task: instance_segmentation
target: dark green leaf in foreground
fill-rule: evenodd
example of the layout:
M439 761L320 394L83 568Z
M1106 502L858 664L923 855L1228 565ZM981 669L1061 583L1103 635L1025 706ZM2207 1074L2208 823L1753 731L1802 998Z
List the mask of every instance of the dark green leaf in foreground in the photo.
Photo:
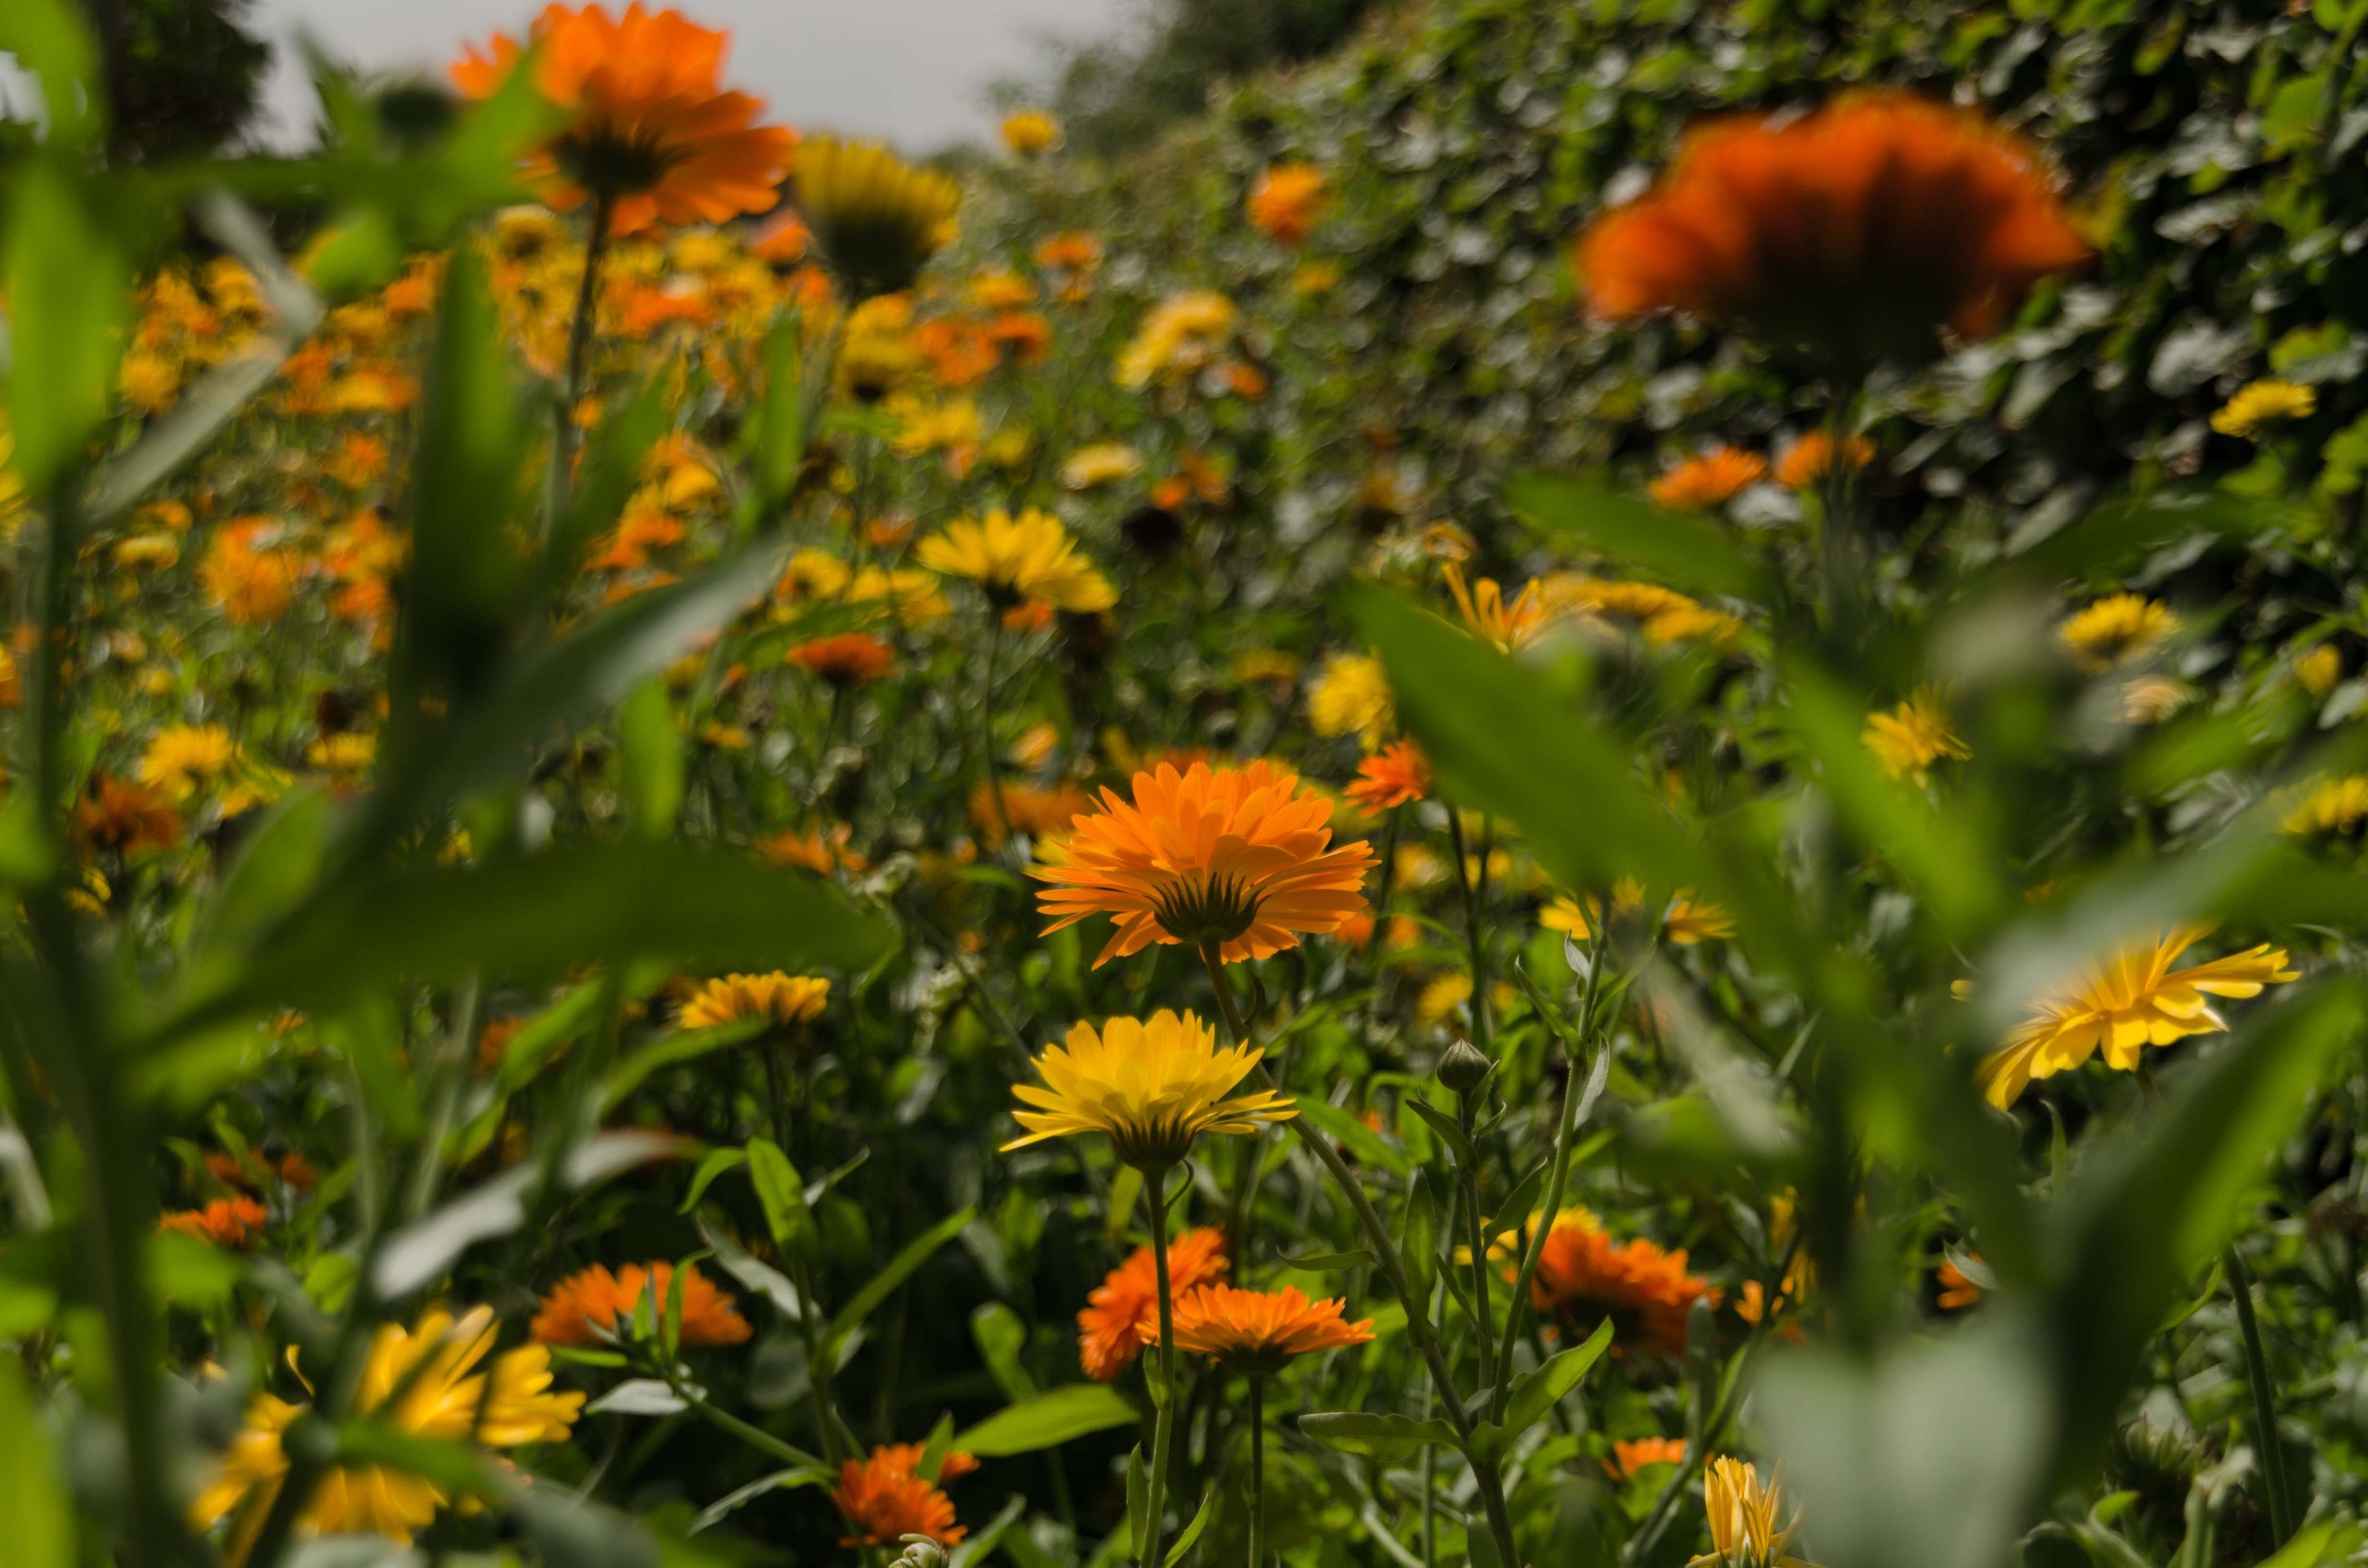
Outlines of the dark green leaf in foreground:
M1575 477L1531 472L1516 476L1506 485L1506 505L1531 525L1563 535L1638 575L1686 592L1758 597L1765 591L1761 569L1744 553L1726 527L1699 514L1668 511L1633 494Z

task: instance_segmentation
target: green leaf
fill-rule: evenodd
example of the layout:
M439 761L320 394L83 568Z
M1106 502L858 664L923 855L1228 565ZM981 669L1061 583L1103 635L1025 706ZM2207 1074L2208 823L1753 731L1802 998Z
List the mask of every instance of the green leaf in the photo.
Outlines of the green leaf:
M1038 1393L1036 1383L1021 1361L1028 1336L1026 1326L1012 1309L1000 1301L989 1301L973 1310L970 1320L973 1340L986 1367L1008 1400L1016 1403Z
M1674 512L1582 479L1532 472L1517 476L1507 485L1506 503L1516 515L1535 527L1570 536L1629 571L1684 591L1752 597L1764 597L1764 576L1724 526L1699 514Z
M709 1151L696 1168L686 1196L678 1209L677 1213L688 1214L694 1210L713 1181L725 1173L745 1165L749 1158L744 1149L720 1148Z
M2183 1283L2218 1251L2234 1228L2246 1195L2271 1151L2303 1121L2320 1073L2336 1051L2359 1036L2364 1011L2362 982L2347 979L2321 983L2257 1011L2236 1034L2182 1073L2157 1112L2101 1146L2092 1142L2067 1181L2050 1221L2052 1370L2065 1409L2055 1484L2079 1485L2102 1449L2146 1346Z
M855 1293L832 1321L823 1339L819 1354L834 1368L840 1351L850 1335L918 1267L975 1219L975 1210L966 1207L942 1219L939 1223L906 1245L891 1262Z
M1470 1170L1477 1165L1477 1156L1470 1139L1465 1135L1455 1117L1427 1103L1418 1092L1408 1096L1406 1102L1409 1109L1423 1119L1452 1152L1460 1169Z
M1067 1384L1018 1401L954 1437L951 1446L957 1450L992 1459L1050 1449L1091 1433L1134 1424L1139 1418L1134 1406L1110 1386L1099 1383Z
M776 1245L786 1251L804 1251L812 1246L818 1236L814 1218L805 1204L800 1176L782 1150L768 1139L755 1138L747 1145L747 1164L751 1180Z
M652 678L634 689L623 704L620 718L625 793L637 835L659 841L673 834L685 792L688 771L684 750L663 679Z
M322 1013L336 1011L357 997L398 983L451 984L472 976L503 974L521 982L555 977L584 964L615 964L644 957L700 965L863 967L881 951L889 935L879 921L854 912L826 885L803 875L768 869L743 857L666 845L580 845L475 866L410 865L346 877L283 921L229 951L213 953L159 1033L177 1033L223 1018L289 1006Z
M694 1535L708 1529L756 1498L778 1490L805 1487L831 1487L837 1483L837 1472L825 1467L798 1467L771 1472L735 1489L698 1514L689 1524L685 1533Z
M649 452L665 434L669 419L665 379L654 376L642 381L630 398L620 400L606 415L583 449L567 506L545 548L542 591L553 597L576 578L584 554L597 538L613 528L641 481Z
M11 465L28 496L43 499L55 481L80 460L89 440L108 415L131 296L131 266L122 245L94 206L94 189L48 156L28 155L16 162L7 215L6 288L13 343L7 400L15 443Z
M207 917L206 942L216 945L242 941L288 914L312 890L324 865L336 811L334 803L324 790L302 789L292 791L266 812L224 878Z
M756 465L759 503L764 515L770 516L785 503L793 489L803 460L806 438L805 389L799 350L800 321L785 312L775 324L765 346L766 387L754 426L757 444Z
M1548 1415L1557 1403L1573 1390L1611 1345L1612 1325L1608 1319L1582 1344L1561 1352L1514 1383L1502 1424L1486 1423L1474 1429L1471 1445L1475 1455L1499 1456L1511 1442Z
M1165 1568L1177 1568L1201 1537L1213 1515L1220 1494L1219 1487L1212 1483L1204 1492L1201 1502L1190 1521L1168 1549L1163 1560Z
M75 1561L74 1511L52 1453L51 1446L19 1364L12 1357L0 1366L0 1517L7 1520L10 1562L17 1568L71 1568Z
M526 1220L527 1199L541 1175L540 1163L527 1163L507 1171L393 1234L378 1259L372 1280L380 1296L399 1299L440 1278L470 1246L514 1230ZM561 1185L576 1191L650 1162L681 1157L694 1146L682 1140L655 1133L613 1131L596 1134L573 1152L560 1176Z
M1298 1115L1345 1148L1357 1161L1402 1174L1411 1167L1405 1153L1392 1145L1351 1112L1313 1096L1304 1096L1298 1100Z
M17 64L33 75L40 85L49 145L67 152L91 144L102 131L107 109L97 47L76 7L67 0L12 0L0 9L0 53L13 55Z
M1326 1272L1354 1267L1372 1261L1373 1254L1365 1247L1347 1251L1302 1256L1279 1253L1277 1260L1288 1267L1307 1272Z
M1445 1420L1436 1417L1419 1421L1399 1415L1354 1412L1304 1414L1298 1418L1298 1426L1310 1437L1336 1450L1378 1458L1391 1458L1414 1451L1426 1445L1457 1446L1454 1430Z
M1142 1446L1138 1444L1129 1454L1126 1476L1127 1517L1129 1533L1134 1558L1140 1562L1147 1549L1147 1536L1151 1528L1148 1471Z

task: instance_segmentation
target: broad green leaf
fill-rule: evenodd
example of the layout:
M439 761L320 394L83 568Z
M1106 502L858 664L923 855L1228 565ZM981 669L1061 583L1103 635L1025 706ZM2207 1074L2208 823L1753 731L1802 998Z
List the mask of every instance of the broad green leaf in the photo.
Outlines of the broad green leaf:
M1201 1536L1213 1515L1220 1494L1220 1488L1212 1483L1206 1487L1201 1504L1187 1525L1168 1549L1163 1560L1164 1568L1178 1568Z
M837 1484L837 1473L827 1467L801 1467L773 1471L733 1491L697 1515L689 1526L686 1533L694 1535L706 1530L757 1497L778 1490L813 1486L827 1488Z
M748 1156L743 1149L720 1148L709 1151L696 1169L685 1197L677 1211L687 1215L695 1210L710 1186L721 1176L746 1165Z
M655 1074L747 1041L763 1033L768 1026L762 1018L748 1018L711 1028L675 1031L634 1051L609 1074L600 1092L604 1108L614 1109Z
M1301 1256L1281 1253L1277 1254L1277 1261L1292 1269L1308 1272L1330 1272L1357 1267L1373 1261L1373 1254L1366 1247L1346 1251Z
M531 1163L513 1167L393 1234L378 1259L372 1280L378 1294L392 1301L438 1280L470 1246L514 1230L527 1219L527 1200L541 1175L541 1165ZM593 1186L624 1171L655 1161L679 1158L693 1147L681 1140L655 1133L610 1131L596 1134L571 1153L559 1178L571 1191Z
M1611 1323L1608 1319L1582 1344L1559 1353L1514 1383L1502 1424L1484 1425L1474 1431L1473 1445L1475 1451L1496 1454L1543 1418L1574 1389L1608 1348L1611 1341Z
M948 1216L906 1246L851 1297L832 1321L822 1343L821 1355L834 1366L849 1335L918 1267L975 1219L975 1210L967 1206Z
M661 841L674 832L686 789L687 767L684 749L663 679L652 678L635 688L623 703L620 718L625 792L635 832L643 838Z
M7 1521L9 1562L17 1568L71 1568L75 1560L74 1509L58 1468L47 1430L41 1421L21 1368L13 1358L0 1367L0 1517Z
M766 387L754 426L758 500L762 516L768 518L785 503L795 484L805 451L806 392L799 350L800 321L786 313L777 321L765 345Z
M1037 1394L1037 1385L1021 1360L1028 1338L1026 1326L1009 1306L996 1301L975 1307L971 1315L972 1335L981 1358L1008 1400L1016 1404Z
M475 975L502 974L519 981L554 977L584 964L615 964L643 957L707 965L861 967L878 954L887 936L880 922L852 911L835 892L811 878L768 869L742 856L702 852L673 845L580 845L475 866L416 865L351 875L241 948L213 954L205 973L160 1030L174 1034L222 1018L286 1006L333 1013L358 996L400 983L450 984Z
M772 1302L788 1318L796 1322L804 1316L802 1299L790 1279L751 1256L728 1234L702 1219L698 1225L702 1238L722 1268L745 1288Z
M1068 1384L1018 1401L953 1437L952 1449L984 1457L1003 1457L1051 1448L1091 1433L1133 1424L1139 1419L1135 1408L1111 1387L1099 1383Z
M1754 597L1764 596L1763 574L1735 541L1732 531L1702 514L1668 511L1648 502L1578 478L1532 472L1517 476L1507 485L1506 503L1515 514L1534 526L1571 537L1624 569L1683 591Z
M2077 1485L2100 1451L2147 1343L2184 1282L2224 1244L2268 1153L2304 1121L2320 1072L2336 1051L2359 1038L2363 1015L2362 982L2347 979L2322 983L2274 1004L2260 1004L2236 1034L2185 1068L2156 1113L2110 1141L2089 1148L2065 1187L2049 1223L2051 1347L2065 1421L2053 1483Z
M206 923L208 944L235 943L261 930L294 908L312 889L324 863L336 814L336 806L324 790L304 789L292 791L272 806L247 838L215 897Z
M1354 1412L1304 1414L1298 1418L1298 1426L1310 1437L1338 1450L1378 1458L1393 1458L1416 1451L1424 1445L1457 1446L1454 1430L1445 1420L1436 1417L1419 1421L1399 1415Z
M88 146L103 131L108 108L103 92L100 58L97 44L77 6L69 0L11 0L0 8L0 54L13 55L17 63L33 75L40 85L49 145L64 151Z
M44 498L56 480L80 460L86 444L107 416L121 347L120 335L131 310L131 261L97 204L96 188L51 156L28 155L16 162L7 209L6 295L12 335L7 401L15 447L11 464L28 496Z
M1311 1096L1298 1099L1299 1116L1344 1148L1358 1161L1401 1174L1409 1168L1406 1153L1395 1147L1349 1111Z

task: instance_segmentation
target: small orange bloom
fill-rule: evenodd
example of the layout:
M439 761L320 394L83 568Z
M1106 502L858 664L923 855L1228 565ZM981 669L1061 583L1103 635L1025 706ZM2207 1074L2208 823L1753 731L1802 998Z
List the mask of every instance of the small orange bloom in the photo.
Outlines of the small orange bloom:
M1667 1252L1646 1239L1617 1244L1585 1210L1569 1210L1555 1220L1542 1250L1532 1289L1532 1307L1586 1333L1608 1318L1613 1324L1615 1347L1676 1357L1685 1351L1688 1315L1692 1303L1709 1294L1708 1282L1687 1273L1685 1251Z
M1196 762L1181 773L1170 763L1133 777L1130 801L1104 789L1101 811L1076 819L1059 864L1040 865L1030 874L1049 885L1039 896L1051 933L1099 913L1112 916L1118 926L1096 960L1096 966L1154 944L1217 944L1224 962L1260 958L1296 945L1301 935L1329 932L1365 907L1361 883L1375 857L1366 842L1332 846L1331 801L1304 789L1295 773L1264 759L1238 768Z
M1342 792L1364 811L1376 813L1427 798L1431 783L1431 769L1426 756L1413 740L1399 740L1360 761L1357 778Z
M1648 1465L1683 1463L1688 1447L1683 1439L1659 1437L1614 1440L1614 1471L1621 1479L1632 1479Z
M1977 1304L1984 1294L1983 1288L1964 1272L1953 1259L1944 1258L1938 1270L1937 1278L1939 1288L1936 1303L1943 1312L1959 1311ZM1979 1255L1968 1255L1972 1261L1980 1262Z
M720 75L730 34L698 27L672 9L650 13L636 0L615 20L601 5L549 5L533 25L535 85L543 97L574 116L566 130L529 161L553 205L566 210L597 193L611 199L610 232L628 234L654 223L720 222L775 207L778 186L791 169L796 137L788 128L756 124L764 105L747 95L720 90ZM471 46L450 72L456 86L472 98L492 96L526 55L526 47L506 35L495 35L486 54Z
M212 1200L200 1209L165 1215L159 1219L158 1230L182 1233L223 1249L245 1250L253 1247L268 1221L268 1211L262 1204L248 1197L236 1196Z
M1779 340L1817 343L1844 363L1926 357L1943 325L1968 338L1993 333L2038 280L2085 263L2090 253L2030 143L1977 115L1900 91L1853 93L1808 116L1789 119L1756 115L1723 119L1690 132L1668 176L1645 196L1601 217L1578 240L1577 258L1592 310L1608 321L1673 310L1755 329Z
M954 1506L936 1484L917 1473L924 1448L910 1444L876 1447L868 1460L844 1460L833 1498L851 1533L840 1540L843 1546L895 1546L907 1534L926 1536L944 1547L962 1541L967 1530L955 1522ZM940 1465L940 1479L951 1479L975 1467L975 1460L966 1454L948 1452Z
M1835 444L1827 431L1810 431L1790 447L1775 470L1779 483L1796 491L1808 489L1826 480L1836 467ZM1853 434L1841 444L1841 462L1851 470L1865 468L1873 460L1874 447L1865 437Z
M1178 1348L1211 1355L1231 1367L1261 1375L1278 1371L1291 1358L1367 1343L1373 1338L1371 1318L1351 1324L1343 1321L1344 1302L1339 1299L1312 1301L1294 1287L1269 1293L1219 1284L1204 1285L1174 1300L1174 1328ZM1147 1342L1157 1343L1158 1324L1156 1301L1138 1328Z
M183 820L161 790L145 785L120 781L106 774L93 774L74 808L73 819L75 839L87 850L108 850L128 858L145 851L168 849L180 839Z
M614 1272L598 1264L564 1279L543 1297L529 1332L541 1344L576 1346L603 1345L618 1333L620 1323L631 1324L644 1295L650 1299L654 1319L662 1324L671 1298L675 1268L669 1261L626 1265ZM692 1265L683 1272L680 1344L700 1348L745 1343L751 1335L751 1325L737 1312L734 1297L719 1290Z
M996 795L983 783L973 790L967 805L971 820L987 847L998 847L1003 843L1006 820L1012 832L1042 839L1067 833L1075 818L1095 810L1094 797L1075 784L1062 782L1046 789L1014 782L1001 785L1001 807L998 812Z
M879 638L869 633L852 632L808 640L791 648L786 656L789 663L835 686L845 687L884 677L894 671L896 663L894 649Z
M1655 504L1671 510L1702 510L1719 506L1766 478L1770 470L1764 458L1726 444L1685 460L1668 470L1649 486L1648 493Z
M1278 244L1295 247L1304 242L1326 204L1326 179L1321 168L1309 163L1284 163L1269 166L1257 179L1245 205L1250 222Z
M1156 1316L1156 1265L1148 1244L1138 1248L1091 1292L1088 1305L1077 1313L1081 1366L1089 1378L1104 1382L1114 1381L1156 1335L1145 1335L1139 1328L1147 1311ZM1229 1267L1221 1232L1205 1226L1189 1231L1168 1242L1167 1255L1171 1291L1176 1298L1224 1274Z

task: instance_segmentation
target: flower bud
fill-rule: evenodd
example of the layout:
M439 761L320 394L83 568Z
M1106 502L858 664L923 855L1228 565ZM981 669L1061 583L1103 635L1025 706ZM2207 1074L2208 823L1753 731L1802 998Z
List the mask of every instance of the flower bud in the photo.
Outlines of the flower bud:
M1466 1040L1457 1039L1443 1054L1436 1066L1436 1076L1441 1084L1459 1096L1468 1095L1478 1089L1491 1073L1492 1066L1487 1058Z

